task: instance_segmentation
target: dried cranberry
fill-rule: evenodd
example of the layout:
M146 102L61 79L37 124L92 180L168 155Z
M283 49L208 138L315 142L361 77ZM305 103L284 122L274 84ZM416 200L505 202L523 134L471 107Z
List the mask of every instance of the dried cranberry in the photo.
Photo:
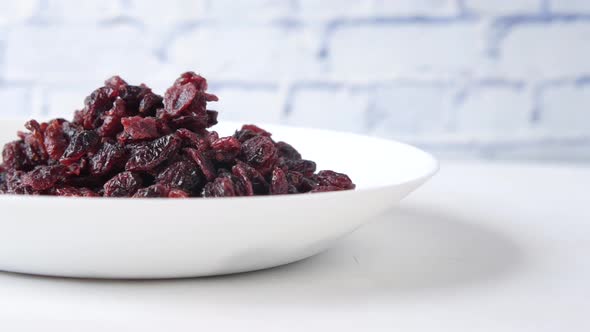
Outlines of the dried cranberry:
M258 135L244 142L241 147L242 160L255 168L263 175L265 175L269 173L277 162L278 154L273 142L269 137Z
M38 166L33 170L23 175L21 179L23 185L28 186L36 191L42 191L50 188L54 186L62 178L65 173L65 167L59 165L54 166Z
M288 193L289 185L287 181L287 177L282 169L277 167L272 172L271 182L270 187L270 195L286 194Z
M144 116L153 116L156 114L156 110L164 107L163 102L163 98L156 94L150 92L144 95L140 102L138 112Z
M156 176L156 182L174 188L182 189L187 192L191 192L196 189L201 184L202 180L200 173L195 164L189 161L179 161L168 166Z
M235 132L233 136L238 139L242 143L258 135L261 135L270 137L271 135L270 133L254 125L243 125L241 129L240 130Z
M178 137L182 138L185 146L194 148L200 151L204 151L208 149L209 145L207 138L201 136L196 133L185 128L181 128L176 131Z
M253 192L254 194L263 195L269 193L269 184L264 178L257 170L250 166L245 163L238 161L236 165L232 169L232 173L239 179L244 182L250 182L252 186Z
M58 196L81 197L95 197L99 196L99 194L88 188L65 187L64 187L59 187L55 189L55 194Z
M108 143L103 144L102 146L90 160L90 174L98 176L104 175L110 172L114 169L123 169L126 159L127 154L124 148L119 145L115 143Z
M138 144L131 152L131 156L126 164L125 169L129 171L146 171L151 170L165 161L175 153L180 148L181 140L176 135L171 134L143 144Z
M116 175L105 183L103 187L104 189L104 196L111 197L130 197L134 195L137 190L141 188L142 184L142 180L139 175L131 172L123 172Z
M326 192L330 192L344 190L342 188L334 186L319 186L310 191L311 193Z
M159 136L158 128L156 118L150 117L132 116L134 117L126 117L121 119L121 123L123 126L124 133L132 140L141 140L158 138Z
M210 146L211 150L211 155L216 161L221 162L229 162L235 159L235 158L240 152L241 144L236 138L232 137L224 137L216 140L212 142Z
M72 138L62 157L60 160L61 164L67 165L75 162L80 159L85 155L89 153L94 153L99 147L100 142L100 138L95 131L88 130L84 130L76 133Z
M168 197L168 196L170 192L170 188L164 185L160 184L155 184L148 187L139 189L133 196L135 198L151 198L164 197Z
M19 141L12 141L14 142L7 143L4 147L2 155L4 165L7 169L22 170L29 167L29 163L26 157L25 152L24 144Z
M217 177L214 181L207 184L204 188L202 192L202 197L229 197L236 196L235 188L234 184L230 178L226 177Z
M183 149L191 159L192 158L203 174L207 181L213 181L216 175L216 172L214 167L210 160L200 151L190 148Z
M275 144L276 148L277 148L279 157L282 157L286 159L293 160L297 160L301 159L301 154L294 148L289 144L281 141Z
M44 141L45 149L49 157L53 160L59 160L63 154L69 143L68 141L69 139L67 135L64 131L64 127L63 125L66 121L62 119L56 119L51 121L50 121L47 127L44 132Z
M331 187L335 187L343 189L354 189L355 186L350 179L346 174L339 173L329 170L323 170L318 173L316 177L317 181L319 182L320 186Z
M176 86L176 85L168 89L165 94L163 102L166 113L169 117L176 117L189 108L194 101L197 97L198 91L197 87L191 84L183 84L185 85ZM205 109L203 107L203 113L205 113Z
M122 98L117 98L114 102L112 108L108 111L102 116L102 122L101 126L97 128L97 132L100 136L105 137L113 137L123 129L123 127L121 123L121 119L127 115L127 107L125 102Z
M216 111L211 110L207 110L207 127L211 127L217 124L218 122L217 117L218 119L218 112Z
M316 166L315 162L308 160L302 159L296 160L286 159L282 159L281 162L289 171L295 171L303 174L304 176L309 177L313 175L316 170Z
M186 198L190 197L188 193L182 190L178 189L171 189L169 192L167 197L172 198Z

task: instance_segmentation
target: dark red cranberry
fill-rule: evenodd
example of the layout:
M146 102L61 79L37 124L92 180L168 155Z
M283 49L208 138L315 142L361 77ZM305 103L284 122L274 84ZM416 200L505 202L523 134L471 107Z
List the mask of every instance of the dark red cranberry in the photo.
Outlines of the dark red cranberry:
M76 133L72 138L61 159L60 158L60 162L65 165L68 165L81 159L85 155L90 153L94 153L99 148L100 142L100 138L95 131L88 130L84 130Z
M244 142L241 147L241 152L242 160L255 168L263 175L270 173L270 172L278 160L278 155L276 147L270 138L266 136L258 135Z
M181 140L175 135L168 135L149 142L137 145L132 149L130 158L126 164L125 169L129 171L148 171L153 169L165 161L175 153L180 148Z
M116 175L105 183L103 187L104 189L104 196L111 197L130 197L134 195L137 190L141 188L142 184L142 180L139 175L131 172L123 172Z

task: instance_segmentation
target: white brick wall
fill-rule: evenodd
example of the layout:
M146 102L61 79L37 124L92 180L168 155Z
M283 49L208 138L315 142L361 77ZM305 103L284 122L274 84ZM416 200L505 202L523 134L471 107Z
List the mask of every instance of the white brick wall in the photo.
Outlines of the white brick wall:
M145 82L161 93L180 72L193 69L208 77L212 89L222 100L211 108L221 111L220 118L250 122L271 122L328 128L402 139L422 145L438 153L464 156L590 160L590 1L580 0L324 0L166 0L20 0L0 2L0 117L31 116L71 116L71 112L82 105L85 95L109 76L117 74L134 83Z
M366 122L369 99L366 89L356 89L339 86L316 84L308 84L298 88L289 96L289 100L291 107L287 111L287 115L286 122L291 125L307 127L311 127L344 130L354 132L366 132L367 128Z
M545 91L541 96L541 104L544 111L540 116L538 126L542 130L548 135L565 136L580 136L585 137L589 134L588 125L590 121L590 84L586 82L575 84L571 84L559 85Z
M436 22L422 26L414 23L404 24L354 24L338 28L333 34L328 47L328 54L331 73L334 77L347 80L356 80L384 79L406 75L441 74L458 74L466 70L466 66L473 66L477 64L482 52L478 25L470 23L441 23Z

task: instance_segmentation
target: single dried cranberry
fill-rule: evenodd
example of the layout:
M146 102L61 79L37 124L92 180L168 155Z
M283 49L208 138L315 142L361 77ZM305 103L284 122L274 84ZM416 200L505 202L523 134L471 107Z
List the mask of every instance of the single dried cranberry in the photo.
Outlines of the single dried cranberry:
M170 121L171 125L176 128L187 128L194 131L198 131L208 127L208 118L207 113L190 112L185 115L174 118Z
M55 166L38 166L33 170L23 175L21 179L23 185L28 186L36 191L42 191L50 188L54 186L62 178L65 173L65 168L59 164Z
M288 143L280 141L275 144L276 148L277 148L279 157L283 157L283 158L291 160L300 160L302 157L300 153Z
M133 196L135 198L151 198L164 197L168 197L168 196L170 192L170 188L164 185L160 184L155 184L148 187L139 189Z
M233 181L228 177L217 177L214 181L207 184L204 188L202 194L203 197L229 197L236 196L235 187Z
M40 164L45 162L48 158L47 153L45 149L43 132L42 132L40 124L36 120L31 120L25 123L25 127L31 132L24 134L24 142L25 154L27 158L31 163L36 164Z
M232 174L236 176L244 185L247 189L249 182L252 188L253 194L263 195L269 193L269 184L264 178L257 170L250 166L242 162L238 161L236 165L232 167Z
M339 187L333 186L325 186L321 185L323 186L319 186L310 191L311 193L326 192L330 192L344 190L344 189Z
M110 143L106 142L96 153L90 160L90 174L97 176L105 175L115 169L123 169L127 158L127 153L123 147L115 143Z
M65 169L65 175L70 176L78 176L82 174L86 170L88 165L88 159L83 157L79 160L73 163L66 166Z
M184 85L176 86L176 85L168 89L165 94L163 102L166 113L169 117L176 117L189 108L197 96L199 90L192 84L186 84Z
M217 124L218 122L217 117L218 119L218 112L216 111L211 110L207 110L207 118L208 116L207 123L207 127L211 127Z
M58 196L79 197L95 197L99 196L99 194L88 188L65 187L64 187L59 187L55 189L55 194Z
M137 114L139 111L140 103L144 96L151 93L151 89L146 86L142 84L142 85L138 86L130 85L126 85L119 89L119 94L120 98L124 100L127 106L128 110L128 114L133 115Z
M178 189L171 189L169 192L167 197L172 198L186 198L190 197L188 193L182 190Z
M187 192L191 192L196 189L201 184L202 180L200 173L196 165L189 161L178 161L168 166L156 176L156 182L173 188L181 189Z
M123 126L125 135L133 140L141 140L158 138L159 136L158 128L156 118L150 117L132 116L134 117L126 117L121 119L121 123Z
M182 74L180 76L174 83L175 86L181 86L186 84L190 84L194 86L197 90L202 91L203 91L207 90L208 86L207 82L205 78L195 73L195 72L190 71Z
M235 158L240 152L241 144L236 138L232 137L224 137L216 140L211 143L211 155L216 161L221 162L229 162L235 159Z
M4 182L2 186L3 192L9 194L26 194L30 195L36 193L32 188L23 184L21 179L26 173L22 171L16 171L10 170L4 174Z
M25 150L24 145L21 141L15 141L8 143L4 146L2 156L4 165L7 169L22 170L30 166L25 154Z
M138 112L144 116L155 116L157 109L164 107L163 102L163 98L160 96L151 92L144 95L140 102Z
M185 146L194 148L200 151L204 151L208 149L209 143L206 137L201 136L196 133L185 128L181 128L176 131L178 137L182 138Z
M118 91L110 87L101 87L92 92L85 100L85 105L84 109L75 113L74 123L81 125L85 130L94 129L100 126L102 122L101 116L110 109L115 99L118 95Z
M141 177L137 174L130 172L123 172L116 175L105 183L103 187L104 189L104 196L111 197L131 197L142 185L142 181Z
M69 144L67 135L64 131L64 127L63 125L66 121L62 119L57 119L50 121L47 127L44 132L44 141L45 149L49 157L53 160L59 160L63 154L65 150Z
M265 130L254 125L249 124L251 125L243 125L241 129L240 130L235 132L233 136L238 139L242 143L258 135L269 136L270 138L271 134Z
M168 135L146 143L137 145L132 149L130 158L126 164L125 169L129 171L148 171L153 169L165 161L175 153L180 148L181 140L176 135L172 134L173 135Z
M281 162L282 166L284 166L290 171L296 171L302 174L307 177L311 177L316 170L316 163L312 161L303 159L296 160L286 159L282 159Z
M272 140L268 137L259 135L252 138L243 143L241 147L241 156L244 161L255 168L263 175L269 174L277 161L278 156L277 151Z
M119 90L124 87L128 85L128 83L119 76L116 75L111 77L104 82L105 86L117 90Z
M210 160L201 152L195 149L189 148L183 149L187 155L195 162L203 174L207 181L212 181L216 176L216 172L214 167Z
M287 177L282 169L277 167L273 169L272 174L270 188L270 195L286 194L288 193L289 185L287 181Z
M242 126L241 130L248 130L253 132L258 135L261 135L269 137L272 135L271 133L255 125L251 124L246 124Z
M339 173L329 170L321 170L316 176L317 181L319 182L320 186L329 187L337 187L341 189L354 189L355 185L351 180L346 174Z
M95 131L88 130L84 130L77 133L73 136L60 161L63 165L68 165L80 159L85 155L89 153L94 153L98 148L100 144L100 138Z
M102 122L101 126L97 128L98 134L102 137L113 137L123 129L123 127L121 123L121 119L127 115L127 107L125 102L122 98L117 98L113 103L113 105L111 109L102 115Z

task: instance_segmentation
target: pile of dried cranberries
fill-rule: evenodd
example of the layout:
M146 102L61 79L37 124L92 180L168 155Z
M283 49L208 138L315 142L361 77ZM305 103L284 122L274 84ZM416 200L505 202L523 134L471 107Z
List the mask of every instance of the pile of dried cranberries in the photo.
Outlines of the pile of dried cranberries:
M316 165L313 161L302 159L298 151L286 142L274 142L270 133L254 125L245 125L232 136L219 138L218 132L206 130L217 123L217 112L206 109L207 102L219 100L216 96L206 92L207 81L191 71L181 75L162 97L154 93L146 85L132 86L117 76L111 78L87 97L82 110L76 111L72 122L57 118L43 124L31 119L25 125L29 132L18 132L19 140L6 144L2 153L3 162L0 166L0 193L11 194L74 196L139 197L213 197L269 195L346 190L355 187L347 175L331 171L316 172Z

